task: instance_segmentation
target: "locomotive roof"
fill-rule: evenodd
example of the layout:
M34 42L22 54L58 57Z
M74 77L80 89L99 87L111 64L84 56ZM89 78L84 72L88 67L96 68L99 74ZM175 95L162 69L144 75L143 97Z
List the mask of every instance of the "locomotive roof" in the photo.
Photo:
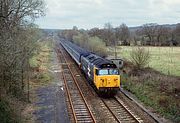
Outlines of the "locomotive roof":
M93 64L97 67L100 68L116 68L116 65L111 61L106 59L100 58L96 58L98 59L94 60Z
M90 62L94 64L97 68L116 68L116 65L111 61L98 56L94 54L92 54L86 57L89 61Z

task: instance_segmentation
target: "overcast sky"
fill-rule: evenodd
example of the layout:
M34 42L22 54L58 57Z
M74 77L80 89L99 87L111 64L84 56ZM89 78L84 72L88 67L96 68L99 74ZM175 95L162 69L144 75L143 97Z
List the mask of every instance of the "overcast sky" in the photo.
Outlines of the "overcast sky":
M147 23L170 24L179 23L180 21L180 0L45 0L47 5L47 7L46 16L39 19L35 22L42 28L60 29L71 28L76 25L79 28L89 29L95 27L103 28L104 24L108 22L110 22L114 27L118 26L122 23L124 23L131 27L134 26L138 26Z

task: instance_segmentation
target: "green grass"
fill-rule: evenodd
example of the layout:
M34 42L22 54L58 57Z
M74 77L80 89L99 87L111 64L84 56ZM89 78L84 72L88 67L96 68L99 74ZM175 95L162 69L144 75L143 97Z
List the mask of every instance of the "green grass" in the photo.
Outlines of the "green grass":
M151 55L150 64L149 62L148 66L167 75L171 75L180 76L180 47L145 47L145 49L149 51ZM128 46L119 46L117 47L118 57L123 58L129 60L130 60L130 53L134 47ZM112 55L114 55L113 53L114 49L110 48L112 49L109 48L109 52L110 51Z
M123 88L124 88L132 93L141 101L146 105L151 107L157 112L176 123L179 123L180 121L180 117L179 102L180 100L176 98L175 98L173 93L167 93L165 90L164 92L160 90L161 84L159 84L163 82L160 82L154 78L147 79L146 77L142 80L140 80L140 78L144 76L138 76L140 77L138 80L137 77L128 77L122 76L122 82Z
M52 59L52 53L53 45L51 40L44 40L46 41L38 42L38 49L34 55L30 60L30 65L33 70L34 70L32 80L31 78L32 84L31 82L32 88L34 87L45 86L49 84L50 81L51 83L52 77L52 76L48 69L49 69L51 63L50 63Z
M152 107L155 111L159 113L164 117L172 120L173 122L178 123L180 122L180 106L179 102L180 102L179 96L180 84L179 80L180 74L180 47L143 47L148 51L149 51L151 55L151 59L148 65L149 67L154 68L152 69L146 69L138 71L133 71L139 74L135 75L129 74L122 75L122 84L123 88L124 88L132 93L142 102L146 105ZM118 57L123 58L130 61L130 53L134 47L126 46L119 46L117 49L118 53ZM131 73L133 69L132 66L127 66L126 64L125 69L129 70ZM108 48L112 55L113 55L114 48ZM161 73L156 72L153 70L154 69L164 74L159 74ZM179 77L174 77L177 76Z
M43 42L38 42L37 45L38 49L35 51L34 55L30 60L30 66L33 67L39 67L43 64L44 64L43 66L45 65L46 67L47 63L47 61L51 58L51 54L50 53L52 49L52 43L49 41L45 41ZM42 63L45 62L46 62L46 63Z

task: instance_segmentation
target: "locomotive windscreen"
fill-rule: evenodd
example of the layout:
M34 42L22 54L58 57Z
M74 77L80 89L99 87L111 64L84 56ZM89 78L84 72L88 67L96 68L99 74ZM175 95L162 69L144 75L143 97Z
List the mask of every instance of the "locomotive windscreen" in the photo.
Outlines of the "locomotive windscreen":
M96 75L119 75L119 70L117 69L100 69L96 70Z

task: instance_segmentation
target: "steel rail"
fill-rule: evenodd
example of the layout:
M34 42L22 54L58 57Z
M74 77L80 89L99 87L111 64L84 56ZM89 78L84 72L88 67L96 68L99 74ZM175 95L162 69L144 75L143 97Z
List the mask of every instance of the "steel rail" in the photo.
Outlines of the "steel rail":
M113 116L115 120L119 123L128 122L126 121L137 123L141 123L144 121L142 120L138 117L135 117L133 113L131 113L131 111L127 108L128 107L124 105L122 101L119 100L115 97L114 96L112 100L108 100L104 101L106 100L102 98L102 101L106 107ZM125 115L123 116L122 115L121 118L120 118L117 117L121 114L118 113L122 113ZM120 108L118 108L118 105L122 107ZM118 109L120 110L116 110L115 112L115 108ZM109 101L109 105L107 102L105 101ZM124 117L126 118L122 118L123 117ZM114 109L112 109L113 107ZM113 102L114 101L116 102ZM117 103L119 104L116 104Z
M72 109L73 116L75 123L77 123L77 117L76 119L75 115L76 117L74 109L71 98L70 97L70 92L68 91L68 87L67 82L65 78L64 71L62 71L62 76L64 81L66 93L67 93L68 99L70 103L71 111ZM59 57L60 55L60 53L61 53L59 49L57 50L56 51L58 55ZM60 56L59 58L60 61Z
M137 119L134 115L135 114L131 114L133 113L128 109L127 110L127 106L125 106L121 100L120 100L115 96L114 98L126 111L131 117L132 118L138 123L141 123L141 119L140 121L138 117Z
M90 109L85 99L85 98L82 93L80 88L74 75L70 67L70 66L67 61L66 57L64 55L62 50L61 49L61 53L66 63L70 73L71 73L72 78L75 83L75 84L77 87L82 99L83 100L87 110L88 111L93 122L94 123L96 123L96 121L91 111L90 110ZM76 118L76 114L74 110L72 111L74 111L73 115L74 115L74 113ZM69 92L69 96L70 98L70 94ZM73 106L72 102L71 103ZM66 82L66 84L67 84L67 83ZM72 101L72 100L71 99L71 101ZM72 106L72 108L73 108L73 107Z
M126 111L130 116L131 114L131 118L133 118L137 123L141 123L141 121L138 121L140 120L136 118L128 108L127 110L127 107L123 104L124 103L120 100L115 96L114 98Z
M112 115L114 118L118 123L122 123L116 116L109 107L102 98L102 101L106 107Z
M65 84L65 88L68 96L68 101L69 99L71 109L73 114L73 116L75 123L78 123L77 120L74 108L70 95L70 91L69 93L67 82L65 78L64 72L62 72L63 78Z

